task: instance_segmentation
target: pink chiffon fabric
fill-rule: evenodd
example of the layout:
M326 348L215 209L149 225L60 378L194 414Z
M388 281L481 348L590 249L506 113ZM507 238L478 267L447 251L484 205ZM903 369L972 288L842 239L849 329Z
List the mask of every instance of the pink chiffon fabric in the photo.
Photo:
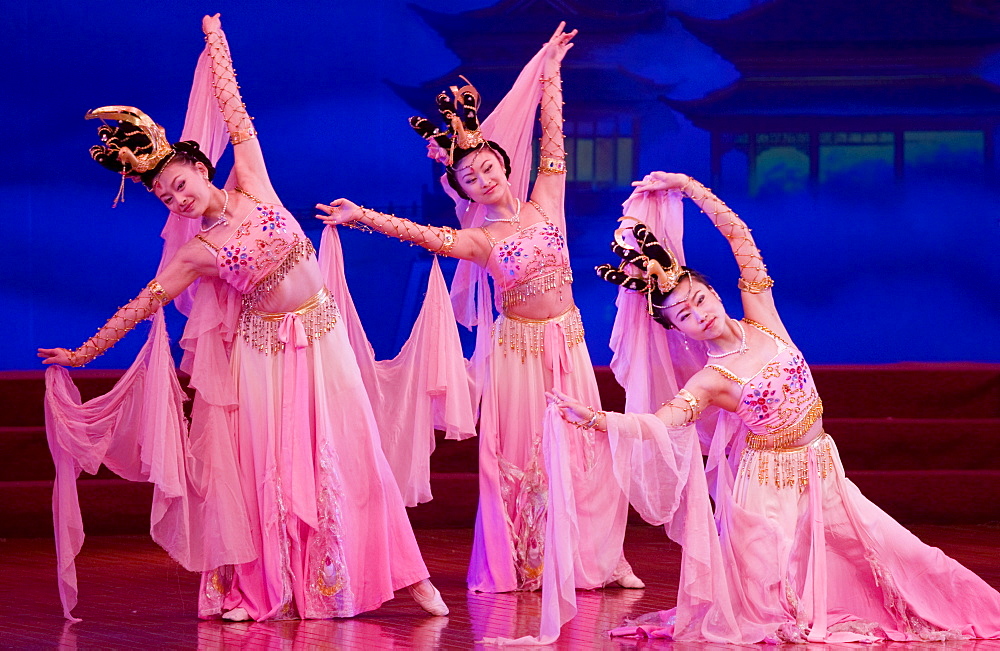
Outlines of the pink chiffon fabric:
M435 324L454 322L439 269L432 273L429 294L436 299L425 304L405 351L381 372L382 382L369 387L357 360L371 360L367 368L377 368L350 301L335 232L327 230L322 247L332 260L323 267L329 291L345 308L338 325L310 345L292 312L281 326L285 350L266 356L237 335L242 294L220 278L203 277L174 301L189 318L181 342L184 353L181 368L189 374L194 394L190 426L183 419L182 394L171 359L162 313L156 313L146 347L110 393L82 404L67 370L53 366L47 371L46 420L49 443L57 471L53 500L60 596L68 620L77 601L75 558L85 538L74 483L81 469L94 473L102 462L124 478L155 483L150 534L184 568L204 573L198 611L204 618L241 605L255 618L348 616L378 607L397 589L427 577L392 470L386 461L372 404L398 411L392 418L409 419L415 447L428 453L435 424L453 435L472 432L472 414L460 346ZM182 139L197 140L211 160L218 160L228 139L212 93L209 58L199 56ZM197 230L198 222L171 214L164 228L163 266ZM426 473L412 472L406 477L411 496L429 495ZM422 354L433 356L437 364L412 373ZM298 264L317 264L311 256Z
M928 547L868 500L846 478L834 443L829 439L834 467L824 475L815 445L807 450L808 484L803 490L759 482L758 455L744 453L747 426L734 414L709 410L697 425L669 429L653 414L609 414L608 425L616 478L639 513L652 524L664 524L669 537L684 547L676 609L647 615L610 633L705 643L914 641L1000 637L1000 593L936 548ZM612 344L616 354L611 367L628 391L629 411L652 412L707 361L652 321L640 296L620 291ZM673 193L635 194L626 204L625 214L637 217L682 256L679 198Z
M544 354L523 356L498 341L499 334L490 330L494 307L486 269L469 262L460 262L452 283L452 299L459 322L467 326L478 326L476 344L470 367L476 401L480 406L480 493L468 586L473 591L503 592L537 586L539 577L519 575L518 564L528 557L533 567L541 567L542 611L539 636L515 640L491 639L494 644L548 644L558 638L561 626L576 614L576 588L600 588L631 572L622 554L628 502L617 488L601 480L611 473L611 458L607 444L566 425L554 410L546 410L544 392L553 386L599 407L600 399L586 343L570 343L559 317L544 324ZM546 50L544 46L522 71L509 92L482 124L483 135L502 146L511 159L513 196L526 200L531 170L534 124L541 95L540 79ZM459 201L457 212L461 225L466 228L485 225L483 206ZM564 200L560 198L543 207L549 220L565 235Z

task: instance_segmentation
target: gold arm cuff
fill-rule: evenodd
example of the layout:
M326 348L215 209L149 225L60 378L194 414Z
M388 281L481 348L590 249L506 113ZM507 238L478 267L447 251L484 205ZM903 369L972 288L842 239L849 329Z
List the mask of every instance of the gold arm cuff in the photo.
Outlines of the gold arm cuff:
M154 279L148 283L147 288L153 297L159 301L161 305L167 305L172 299L172 298L157 280Z
M230 140L231 144L236 145L246 141L257 137L258 133L256 129L252 126L251 126L246 129L234 131L230 135Z
M435 250L426 247L434 253L449 256L451 251L455 244L457 239L457 232L455 228L444 226L440 228L443 232L442 237L442 244Z
M774 286L774 280L769 276L765 276L762 280L754 281L748 281L741 277L738 282L738 286L741 291L753 294L760 294Z
M541 174L566 174L567 171L565 158L542 157L537 171Z

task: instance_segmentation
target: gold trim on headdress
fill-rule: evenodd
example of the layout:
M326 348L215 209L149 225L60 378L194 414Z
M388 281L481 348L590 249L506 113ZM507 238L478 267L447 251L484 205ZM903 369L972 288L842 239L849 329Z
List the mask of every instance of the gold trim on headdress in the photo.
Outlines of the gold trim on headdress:
M444 115L449 121L453 135L453 141L460 149L470 149L486 142L479 128L467 131L462 120L455 112L446 111ZM469 93L474 99L473 108L476 112L476 121L479 125L478 110L481 103L481 97L478 91L468 79L463 76L458 77L467 83L463 87L450 86L456 111L459 106L465 106L462 100L464 94Z
M667 294L673 291L685 276L689 276L690 272L686 270L679 264L677 256L662 242L657 241L666 253L670 261L670 266L664 267L660 261L651 258L643 253L641 244L637 241L638 248L625 240L625 231L633 230L640 222L634 217L626 215L619 219L619 223L628 220L635 222L630 225L623 225L614 232L614 240L622 249L638 251L646 269L623 260L618 270L628 273L624 268L630 264L639 271L638 275L629 273L630 276L644 280L647 284L643 292L647 299L647 307L650 314L654 314L654 308L665 309L680 304L688 299L690 292L682 298L669 304L663 305L654 305L652 298L652 290L655 284L660 293ZM647 228L646 232L655 237Z
M127 147L121 147L118 151L118 160L131 169L122 174L141 174L156 167L165 158L172 155L174 151L166 137L165 130L142 111L134 107L126 106L112 105L98 108L90 111L85 115L85 119L116 120L120 122L127 122L139 128L148 138L153 148L151 153L137 155Z

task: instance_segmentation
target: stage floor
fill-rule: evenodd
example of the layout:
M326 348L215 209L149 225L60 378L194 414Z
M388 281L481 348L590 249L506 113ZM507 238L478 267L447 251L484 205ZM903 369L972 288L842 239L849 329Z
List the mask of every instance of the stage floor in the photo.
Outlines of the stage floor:
M55 578L55 557L52 539L0 539L0 648L116 649L123 648L226 649L468 649L483 637L513 637L537 633L540 599L539 593L475 594L466 592L464 578L472 537L471 529L416 531L417 537L434 581L451 609L449 618L427 617L404 592L375 612L344 620L237 623L198 620L195 615L198 577L175 564L146 536L90 537L78 560L80 603L74 613L84 621L69 626L61 616ZM580 614L564 628L557 649L731 649L723 645L695 645L657 641L611 640L603 631L620 624L625 617L673 606L681 551L658 527L633 526L626 537L626 555L647 586L645 590L610 589L577 593ZM911 529L927 543L939 547L996 587L1000 587L1000 561L997 556L1000 526L922 526ZM884 649L973 650L1000 649L1000 642L973 642L876 645ZM832 649L831 645L787 646L791 649ZM841 645L836 648L872 648L868 645Z

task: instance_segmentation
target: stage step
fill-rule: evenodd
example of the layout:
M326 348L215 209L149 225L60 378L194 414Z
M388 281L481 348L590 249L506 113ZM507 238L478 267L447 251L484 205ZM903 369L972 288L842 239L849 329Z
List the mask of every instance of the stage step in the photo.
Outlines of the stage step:
M979 524L1000 522L1000 503L989 496L1000 495L1000 470L848 470L847 475L866 497L900 522L908 524ZM152 488L149 483L93 479L78 483L84 526L89 535L122 535L148 533ZM414 528L471 528L474 522L478 497L478 476L474 473L432 473L431 478L434 500L407 510ZM51 501L52 481L0 482L0 537L47 537L52 535ZM636 524L642 521L632 511L629 522Z
M991 497L1000 494L1000 364L947 363L870 366L818 366L813 369L825 407L825 428L835 438L847 472L869 498L903 523L976 523L1000 521L1000 504ZM0 537L51 536L51 488L54 472L43 428L44 377L42 371L0 372ZM478 438L447 442L440 434L431 460L433 501L409 510L414 527L472 527L478 495ZM103 467L96 476L83 474L78 484L86 529L90 534L127 534L148 532L151 485L122 480ZM84 400L108 392L123 371L73 370L72 374ZM621 410L625 395L608 368L598 368L597 375L605 408Z
M835 440L845 467L849 470L907 470L960 468L969 470L984 469L1000 470L1000 418L956 419L890 418L824 418L824 428Z

